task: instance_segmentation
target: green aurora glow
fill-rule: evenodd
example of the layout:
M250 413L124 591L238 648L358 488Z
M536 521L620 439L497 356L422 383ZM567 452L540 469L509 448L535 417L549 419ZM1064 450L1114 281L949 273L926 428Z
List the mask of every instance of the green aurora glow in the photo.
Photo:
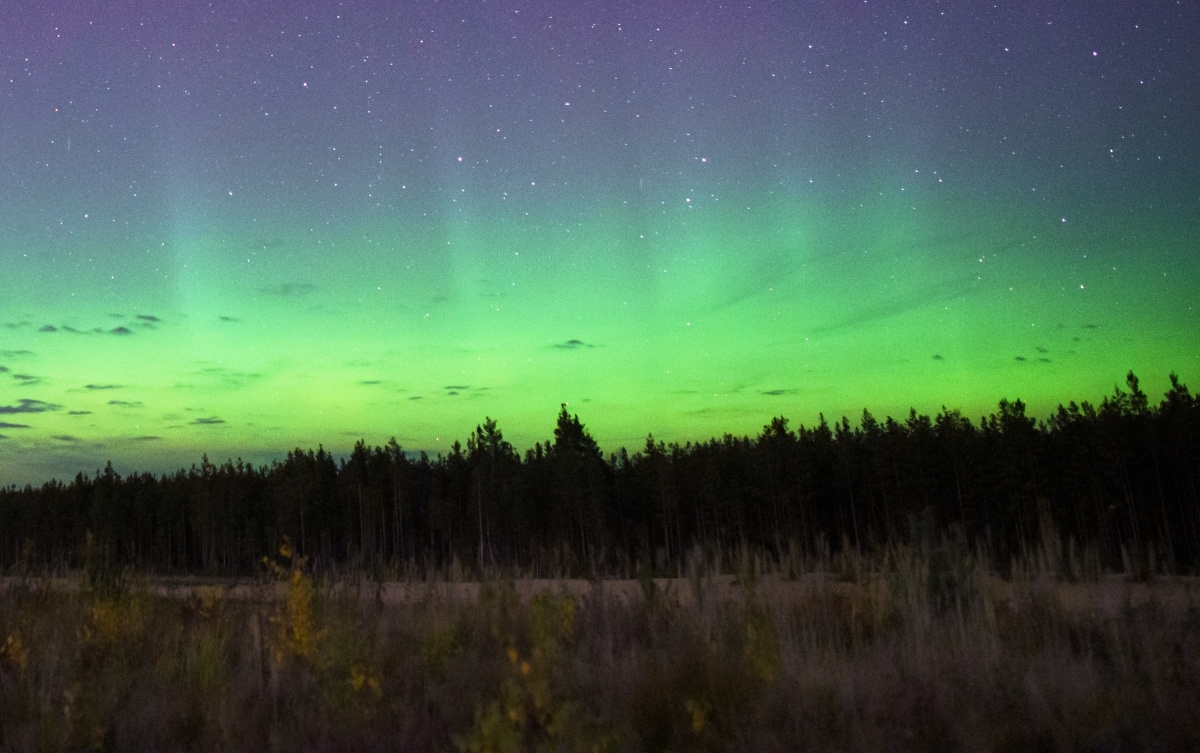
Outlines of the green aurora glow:
M55 295L19 301L3 362L23 380L21 395L61 408L21 417L36 431L12 432L5 449L33 467L46 444L65 455L126 458L165 467L210 455L273 456L293 446L345 449L357 439L435 450L465 436L486 415L494 416L519 447L548 437L559 401L580 413L604 447L639 447L646 435L679 440L757 431L775 414L812 424L820 410L830 417L935 411L945 402L973 417L991 410L1000 396L1020 397L1043 416L1059 401L1106 395L1129 368L1138 369L1152 395L1172 369L1185 377L1200 372L1197 267L1181 264L1197 228L1163 232L1163 217L1115 224L1106 218L1056 218L949 201L890 202L880 198L849 209L817 208L800 199L728 208L696 201L633 224L620 207L540 228L501 220L452 224L442 237L410 237L368 225L315 238L276 226L259 239L220 234L181 236L99 290L58 284ZM271 248L275 263L256 264L255 245ZM245 270L235 276L210 272L240 262ZM451 248L444 256L427 253L433 244Z

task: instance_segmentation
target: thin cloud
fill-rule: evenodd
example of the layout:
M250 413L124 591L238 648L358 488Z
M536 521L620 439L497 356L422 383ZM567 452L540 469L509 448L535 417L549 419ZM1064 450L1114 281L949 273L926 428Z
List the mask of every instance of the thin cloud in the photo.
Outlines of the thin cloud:
M159 317L152 315L137 315L136 318L143 321L153 323L157 323L161 321Z
M209 417L205 418L198 418L190 422L191 425L213 425L224 424L226 420L216 417Z
M286 283L276 286L271 286L259 288L259 292L265 295L280 297L297 297L306 295L312 292L316 289L314 285L306 283Z
M29 425L19 424L0 421L0 429L26 429L31 427Z
M38 332L49 333L57 332L58 328L50 324L46 324L39 328Z
M40 413L60 410L62 406L38 400L26 399L21 399L16 406L6 406L0 405L0 414Z
M87 384L84 389L91 390L111 390L124 388L122 385L112 384Z
M73 410L68 412L68 415L88 415L92 414L92 411L84 410Z
M209 366L190 373L216 383L210 384L205 388L221 387L231 389L241 388L263 378L263 374L258 372L240 372L217 366ZM196 388L195 384L183 384L175 386L182 388Z
M32 356L35 352L28 350L0 350L0 357L12 358L17 357Z
M119 326L109 331L111 334L124 336L133 334L132 330L131 330L124 326Z
M582 340L573 338L561 343L555 343L552 347L562 350L575 350L583 348L589 348L596 347L592 344L586 343Z
M51 438L64 442L71 443L75 443L81 441L77 437L70 435L55 435Z
M139 401L110 400L107 404L112 406L129 407L141 407L145 404Z
M796 393L797 389L774 389L770 390L762 391L761 394L767 396L782 396Z

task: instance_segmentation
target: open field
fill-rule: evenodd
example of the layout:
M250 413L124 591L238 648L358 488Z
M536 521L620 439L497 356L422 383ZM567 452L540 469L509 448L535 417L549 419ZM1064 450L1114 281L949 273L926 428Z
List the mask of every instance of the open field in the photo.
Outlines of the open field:
M1028 569L1001 580L966 555L951 557L895 548L884 560L797 574L749 568L737 574L634 580L528 579L322 582L283 556L261 580L42 578L6 578L0 593L0 743L2 750L608 750L612 751L721 750L1183 750L1200 748L1200 579L1160 576L1141 583L1113 574L1069 582L1046 570Z
M438 602L468 604L477 603L483 591L503 581L522 603L539 596L564 594L578 600L614 600L626 605L642 603L649 592L688 608L707 599L738 604L750 597L783 609L798 608L822 598L851 602L872 600L874 592L890 589L889 573L866 573L856 582L831 573L807 573L793 578L770 573L753 579L728 574L697 578L603 579L558 578L519 578L493 582L474 580L459 581L434 579L423 581L370 580L326 582L320 591L327 598L398 606ZM1136 581L1123 574L1109 574L1086 581L1069 582L1038 577L1015 581L994 575L983 576L978 580L989 601L1019 613L1037 599L1052 598L1068 612L1114 618L1123 610L1160 607L1176 612L1200 606L1200 576L1159 576L1150 581ZM209 597L238 602L271 602L287 599L288 583L274 580L182 576L147 578L136 585L147 596L188 601ZM76 594L85 588L80 577L25 578L0 576L0 591L44 590Z

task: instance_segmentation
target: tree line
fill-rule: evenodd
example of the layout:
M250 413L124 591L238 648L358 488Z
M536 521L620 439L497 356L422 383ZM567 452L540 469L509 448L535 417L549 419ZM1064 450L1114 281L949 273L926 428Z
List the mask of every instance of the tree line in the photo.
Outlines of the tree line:
M456 562L466 569L577 574L679 572L689 552L754 550L772 555L851 546L865 549L922 535L958 536L1003 562L1052 537L1060 544L1090 549L1105 567L1120 568L1132 552L1152 551L1174 572L1194 572L1200 552L1200 401L1173 373L1162 402L1153 406L1133 374L1098 405L1072 402L1038 422L1020 400L1000 400L997 411L974 422L956 410L880 421L865 410L856 426L847 419L792 429L786 417L773 418L757 437L727 435L706 441L667 444L648 436L643 448L604 455L578 417L561 408L552 439L519 454L490 417L442 456L406 452L393 440L381 447L358 442L347 458L298 448L269 466L208 462L169 474L135 473L122 477L109 466L92 476L80 473L72 482L0 489L0 566L10 571L82 567L86 558L154 573L249 574L287 538L319 568L422 570Z

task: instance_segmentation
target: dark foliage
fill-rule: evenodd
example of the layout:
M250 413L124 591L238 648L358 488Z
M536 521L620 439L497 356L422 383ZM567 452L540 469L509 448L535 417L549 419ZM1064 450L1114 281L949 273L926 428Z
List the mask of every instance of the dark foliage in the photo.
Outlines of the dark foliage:
M624 448L606 459L581 422L562 407L552 439L519 455L490 418L445 457L411 456L395 443L372 448L359 441L348 459L338 460L324 450L295 450L269 467L209 463L170 475L118 475L111 468L64 483L0 490L0 565L7 569L78 568L234 574L253 572L287 535L317 568L436 568L455 561L470 569L515 569L552 574L679 572L685 553L697 545L711 552L750 549L778 553L789 547L870 546L906 537L935 537L954 530L1004 563L1036 542L1090 548L1104 566L1117 569L1158 557L1159 568L1195 572L1200 538L1200 401L1172 374L1170 391L1153 407L1132 373L1100 406L1071 402L1040 423L1027 415L1022 401L1000 400L998 411L975 423L953 410L880 422L865 411L857 428L847 420L792 430L784 417L774 418L757 438L726 436L706 442L668 445L648 437L644 449L631 455Z

